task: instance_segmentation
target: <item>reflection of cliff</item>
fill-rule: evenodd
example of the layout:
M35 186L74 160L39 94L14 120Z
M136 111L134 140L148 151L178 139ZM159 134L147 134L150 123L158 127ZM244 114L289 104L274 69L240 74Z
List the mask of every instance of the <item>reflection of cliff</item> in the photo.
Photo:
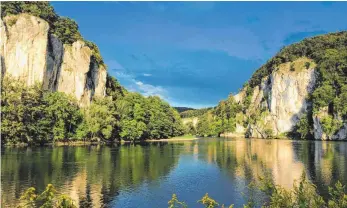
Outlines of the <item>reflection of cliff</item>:
M1 161L2 165L1 173L3 186L1 186L2 198L2 207L15 205L18 199L25 189L31 186L35 186L40 193L48 183L54 184L58 191L68 194L80 205L84 207L100 207L108 203L117 196L119 191L131 189L145 181L152 181L168 174L177 163L178 159L179 149L172 148L172 144L153 144L143 146L137 145L123 145L118 148L113 148L100 146L76 147L59 147L51 149L29 148L24 151L5 149L2 153Z
M206 145L201 145L198 151L203 159L210 163L216 163L220 168L228 173L231 177L235 178L240 177L249 182L253 179L257 180L258 176L262 176L265 171L270 171L273 177L274 182L287 188L291 188L294 181L299 179L303 171L306 171L314 183L318 186L318 190L323 191L327 191L327 186L335 183L337 178L344 179L343 184L347 184L347 160L344 155L347 155L347 143L325 142L314 142L282 140L241 139L231 140L210 140Z

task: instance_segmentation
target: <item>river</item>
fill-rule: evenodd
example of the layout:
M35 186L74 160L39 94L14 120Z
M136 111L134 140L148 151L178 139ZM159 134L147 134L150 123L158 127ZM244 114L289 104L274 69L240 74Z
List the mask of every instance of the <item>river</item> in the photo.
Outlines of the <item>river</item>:
M270 172L275 183L290 189L294 181L300 178L301 174L305 171L309 179L316 185L319 192L323 197L328 197L328 186L334 184L337 180L347 185L347 142L274 140L221 138L205 138L200 140L169 142L150 142L142 144L126 144L111 146L71 146L49 147L3 147L1 153L1 179L2 207L13 207L24 190L31 186L36 187L41 193L48 183L52 183L58 191L70 195L80 207L167 207L172 194L176 193L179 199L186 202L191 207L198 207L197 200L207 193L221 204L241 206L251 194L247 186L252 180L258 180L258 176L262 175L266 172ZM257 199L263 199L261 194L255 193Z

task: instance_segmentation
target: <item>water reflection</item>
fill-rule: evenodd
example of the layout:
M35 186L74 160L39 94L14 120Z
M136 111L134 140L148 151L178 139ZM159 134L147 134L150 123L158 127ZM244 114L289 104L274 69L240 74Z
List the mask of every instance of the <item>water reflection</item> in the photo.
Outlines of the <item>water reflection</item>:
M139 145L126 145L110 147L106 146L25 148L3 148L1 153L2 199L2 207L8 207L14 205L24 190L31 186L37 187L41 192L48 183L54 184L58 190L70 195L81 207L100 207L104 205L113 205L134 207L140 203L149 207L154 204L166 207L170 192L185 193L183 197L190 205L194 205L198 197L207 192L223 203L229 202L233 198L240 198L246 184L262 175L267 171L271 171L274 182L290 189L295 180L299 179L303 170L307 172L308 176L316 185L320 193L327 197L328 186L340 180L343 184L347 184L347 142L310 141L227 139L202 139L193 141L165 143L150 143ZM235 205L242 204L244 200L238 200ZM146 191L146 195L140 193Z

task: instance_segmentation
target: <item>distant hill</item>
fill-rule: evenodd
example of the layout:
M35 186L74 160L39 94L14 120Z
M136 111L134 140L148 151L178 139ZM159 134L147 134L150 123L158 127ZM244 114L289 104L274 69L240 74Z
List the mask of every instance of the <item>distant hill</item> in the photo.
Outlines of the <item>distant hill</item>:
M208 108L203 108L199 109L187 110L180 113L181 118L197 117L198 117L204 114L208 111L214 108L210 107Z
M185 111L192 110L196 110L194 108L184 107L172 107L175 109L180 113L181 113Z

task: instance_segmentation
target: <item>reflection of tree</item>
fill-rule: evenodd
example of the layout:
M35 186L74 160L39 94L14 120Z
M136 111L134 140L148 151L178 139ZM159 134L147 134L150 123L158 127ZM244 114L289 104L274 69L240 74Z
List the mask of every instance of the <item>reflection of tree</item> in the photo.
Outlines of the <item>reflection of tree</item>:
M317 190L326 197L328 194L328 186L334 185L338 179L344 184L347 184L347 143L343 142L305 141L275 140L245 139L220 139L216 140L212 139L202 145L201 141L197 142L200 157L210 163L216 163L222 170L227 172L231 179L240 178L245 181L246 184L253 180L257 180L259 176L263 176L265 172L270 171L273 177L274 182L287 188L291 188L294 181L299 179L303 171L306 171L310 179L317 186Z
M347 142L338 142L316 141L307 141L305 142L297 142L294 149L295 155L297 156L298 160L302 161L310 174L311 179L317 187L318 190L325 198L328 194L328 186L335 184L339 179L342 184L347 184L347 161L346 157L347 153Z
M15 203L15 201L25 189L31 186L35 186L40 193L48 183L54 184L58 190L71 196L84 207L93 207L108 203L118 195L119 191L127 187L133 187L139 185L144 181L151 181L168 174L178 161L179 148L174 148L173 144L155 143L140 145L125 144L120 147L94 146L42 148L27 148L23 149L13 148L3 148L1 161L2 165L1 173L2 175L2 203L9 205Z

